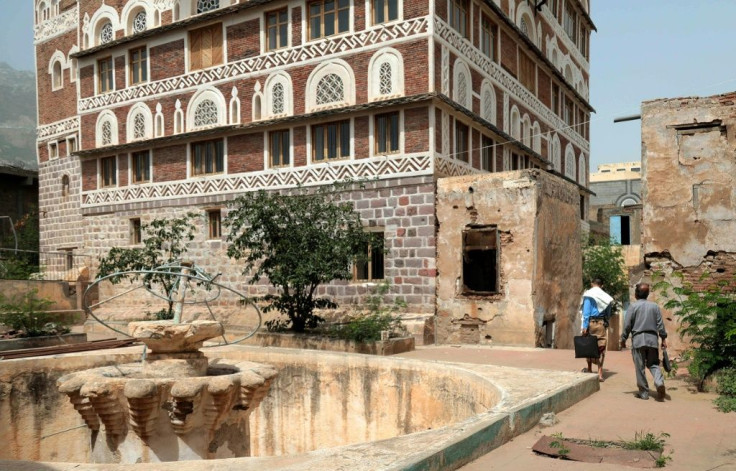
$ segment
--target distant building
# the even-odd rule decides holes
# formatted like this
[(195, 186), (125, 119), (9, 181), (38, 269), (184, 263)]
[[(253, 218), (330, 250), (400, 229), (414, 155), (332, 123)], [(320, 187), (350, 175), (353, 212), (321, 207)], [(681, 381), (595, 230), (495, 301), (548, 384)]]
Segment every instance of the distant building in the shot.
[(632, 267), (641, 264), (640, 239), (641, 205), (642, 201), (641, 192), (641, 162), (625, 162), (599, 165), (598, 170), (590, 175), (590, 190), (596, 194), (590, 197), (590, 207), (588, 218), (590, 222), (591, 234), (595, 237), (604, 238), (623, 246), (623, 253), (627, 266)]
[[(202, 216), (202, 228), (190, 246), (195, 262), (227, 283), (243, 283), (239, 270), (226, 256), (220, 222), (227, 214), (226, 203), (242, 192), (324, 184), (348, 178), (369, 180), (365, 187), (346, 195), (360, 212), (367, 227), (383, 234), (387, 253), (370, 265), (356, 267), (354, 281), (320, 288), (338, 302), (350, 302), (378, 280), (391, 280), (394, 295), (405, 299), (414, 313), (435, 313), (437, 250), (435, 204), (437, 178), (537, 168), (576, 187), (578, 216), (584, 218), (588, 204), (589, 136), (589, 35), (595, 27), (589, 15), (589, 0), (512, 1), (436, 0), (336, 1), (136, 0), (109, 2), (94, 0), (36, 1), (36, 62), (38, 66), (39, 142), (42, 220), (41, 241), (44, 250), (72, 250), (97, 255), (113, 247), (139, 244), (141, 223), (197, 210)], [(243, 288), (263, 292), (264, 287)]]

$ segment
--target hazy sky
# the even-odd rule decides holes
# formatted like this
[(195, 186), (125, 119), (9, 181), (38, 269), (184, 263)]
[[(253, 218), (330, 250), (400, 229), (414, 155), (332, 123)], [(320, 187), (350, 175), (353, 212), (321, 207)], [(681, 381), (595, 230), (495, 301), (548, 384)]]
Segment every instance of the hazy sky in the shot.
[[(641, 101), (658, 98), (699, 95), (704, 96), (736, 90), (736, 62), (732, 48), (736, 43), (736, 0), (592, 0), (592, 17), (599, 31), (591, 33), (591, 104), (598, 112), (591, 117), (591, 170), (595, 171), (599, 163), (640, 160), (640, 121), (612, 124), (615, 117), (639, 113)], [(17, 69), (30, 70), (34, 69), (32, 19), (34, 0), (0, 0), (0, 59)]]

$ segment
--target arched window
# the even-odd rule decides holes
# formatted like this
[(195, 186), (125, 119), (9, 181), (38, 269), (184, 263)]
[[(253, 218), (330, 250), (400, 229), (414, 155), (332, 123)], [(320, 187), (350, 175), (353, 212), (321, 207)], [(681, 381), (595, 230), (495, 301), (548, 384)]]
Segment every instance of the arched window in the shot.
[(520, 25), (520, 29), (523, 34), (527, 36), (529, 36), (529, 27), (527, 23), (527, 21), (525, 17), (524, 16), (521, 20)]
[(260, 120), (262, 115), (262, 98), (260, 94), (255, 94), (253, 97), (253, 120)]
[(67, 175), (63, 175), (61, 181), (61, 197), (65, 197), (69, 195), (69, 189), (70, 183), (69, 176)]
[(541, 140), (542, 138), (541, 133), (541, 129), (538, 123), (536, 121), (532, 127), (532, 149), (536, 152), (541, 154)]
[(206, 99), (198, 104), (194, 114), (194, 127), (200, 127), (214, 125), (218, 124), (218, 112), (216, 104), (212, 100)]
[(133, 19), (132, 30), (133, 33), (139, 33), (145, 31), (147, 27), (147, 15), (145, 10), (141, 10), (135, 15)]
[(569, 143), (566, 148), (565, 157), (565, 176), (571, 179), (575, 180), (575, 166), (576, 168), (575, 161), (576, 161), (574, 153), (572, 147)]
[(342, 79), (336, 74), (331, 73), (324, 76), (318, 83), (316, 93), (316, 104), (321, 105), (338, 102), (344, 102), (344, 85)]
[(521, 139), (521, 124), (520, 115), (518, 109), (514, 106), (511, 111), (510, 116), (510, 133), (513, 138), (517, 140), (517, 141)]
[(403, 94), (403, 60), (400, 53), (396, 50), (392, 48), (383, 48), (374, 54), (369, 64), (369, 81), (368, 96), (369, 100), (373, 100), (391, 96), (398, 96)]
[(276, 83), (272, 88), (271, 93), (272, 109), (271, 111), (273, 115), (278, 115), (284, 113), (285, 108), (284, 93), (284, 86), (280, 83)]
[(561, 162), (561, 148), (558, 136), (555, 134), (552, 139), (551, 150), (551, 159), (554, 171), (561, 173), (562, 169)]
[(229, 105), (229, 110), (230, 124), (240, 124), (240, 100), (238, 96), (239, 93), (237, 88), (233, 86), (231, 93), (231, 99)]
[(525, 114), (522, 120), (522, 141), (527, 147), (531, 147), (531, 122), (529, 116)]
[(179, 2), (177, 1), (174, 5), (173, 9), (172, 10), (172, 21), (178, 21), (180, 18), (180, 7), (181, 9)]
[(154, 133), (156, 137), (160, 137), (164, 135), (164, 117), (162, 111), (162, 106), (159, 102), (156, 107), (156, 113), (154, 123)]
[(457, 60), (454, 67), (453, 98), (458, 104), (468, 109), (472, 109), (472, 82), (470, 76), (470, 72), (466, 64), (462, 60)]
[(134, 120), (133, 139), (142, 139), (146, 137), (146, 127), (145, 118), (142, 113), (139, 113), (134, 116)]
[(114, 38), (114, 34), (113, 27), (111, 22), (105, 22), (100, 29), (99, 39), (101, 44), (105, 44), (111, 42)]
[(583, 154), (581, 153), (578, 160), (578, 182), (582, 185), (586, 185), (586, 180), (587, 174), (585, 158)]
[(197, 3), (196, 13), (198, 14), (207, 12), (219, 8), (219, 0), (198, 0)]
[(55, 90), (59, 89), (63, 87), (62, 65), (60, 61), (56, 61), (53, 65), (52, 74), (52, 89)]

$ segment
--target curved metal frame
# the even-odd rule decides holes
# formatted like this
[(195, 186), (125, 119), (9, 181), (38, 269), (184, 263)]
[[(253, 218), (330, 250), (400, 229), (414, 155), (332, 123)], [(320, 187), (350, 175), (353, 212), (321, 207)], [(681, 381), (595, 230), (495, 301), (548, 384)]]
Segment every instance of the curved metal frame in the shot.
[[(87, 287), (82, 298), (82, 304), (84, 311), (94, 318), (99, 323), (111, 330), (126, 337), (131, 337), (128, 333), (115, 328), (96, 316), (92, 309), (112, 300), (126, 295), (139, 289), (143, 288), (154, 296), (168, 302), (180, 302), (184, 305), (205, 304), (213, 320), (219, 321), (211, 310), (210, 303), (218, 299), (223, 290), (231, 292), (240, 298), (240, 307), (245, 308), (249, 305), (255, 309), (258, 320), (256, 327), (246, 335), (231, 341), (227, 341), (226, 336), (222, 335), (223, 342), (208, 347), (239, 343), (253, 336), (260, 329), (262, 322), (261, 311), (252, 299), (238, 291), (215, 281), (220, 274), (211, 277), (195, 265), (188, 266), (177, 263), (171, 263), (148, 270), (135, 270), (118, 272), (96, 279)], [(214, 289), (213, 297), (206, 297), (202, 300), (187, 300), (179, 301), (172, 299), (172, 293), (162, 294), (143, 282), (137, 286), (115, 295), (103, 301), (90, 305), (88, 301), (88, 296), (93, 288), (103, 281), (118, 277), (153, 275), (157, 274), (187, 278), (187, 290), (194, 290), (189, 285), (189, 281), (195, 281), (197, 286), (203, 286), (207, 293)]]

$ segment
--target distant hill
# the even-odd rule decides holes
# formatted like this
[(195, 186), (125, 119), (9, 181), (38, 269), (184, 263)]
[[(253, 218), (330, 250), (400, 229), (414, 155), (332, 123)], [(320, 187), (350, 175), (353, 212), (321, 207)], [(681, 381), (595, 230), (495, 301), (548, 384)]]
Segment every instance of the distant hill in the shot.
[(21, 165), (25, 167), (37, 168), (36, 151), (36, 103), (35, 74), (31, 71), (17, 71), (5, 63), (0, 62), (0, 160)]

